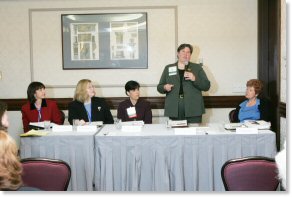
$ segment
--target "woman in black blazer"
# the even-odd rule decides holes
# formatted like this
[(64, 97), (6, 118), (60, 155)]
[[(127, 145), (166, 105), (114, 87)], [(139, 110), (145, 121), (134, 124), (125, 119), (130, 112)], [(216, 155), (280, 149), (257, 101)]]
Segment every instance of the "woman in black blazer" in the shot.
[(83, 79), (78, 82), (78, 83), (76, 87), (74, 98), (74, 100), (70, 103), (69, 104), (68, 110), (69, 112), (68, 116), (68, 120), (70, 124), (73, 124), (73, 119), (79, 119), (81, 125), (95, 121), (103, 121), (104, 124), (113, 124), (114, 122), (113, 117), (107, 104), (103, 98), (95, 97), (95, 92), (94, 87), (92, 84), (91, 80), (87, 79)]

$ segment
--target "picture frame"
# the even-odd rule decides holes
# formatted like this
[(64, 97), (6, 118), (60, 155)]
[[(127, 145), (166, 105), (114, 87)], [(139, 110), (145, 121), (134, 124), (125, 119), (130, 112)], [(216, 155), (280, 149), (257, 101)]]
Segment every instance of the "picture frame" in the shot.
[(144, 69), (148, 68), (148, 50), (147, 27), (147, 13), (143, 12), (137, 13), (114, 13), (92, 14), (61, 14), (62, 36), (62, 50), (63, 70), (72, 69), (137, 69), (139, 68)]

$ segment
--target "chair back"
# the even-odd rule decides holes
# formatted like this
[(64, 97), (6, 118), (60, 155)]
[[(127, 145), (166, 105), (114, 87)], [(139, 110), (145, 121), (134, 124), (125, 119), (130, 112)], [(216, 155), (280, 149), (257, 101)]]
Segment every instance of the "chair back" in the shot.
[(256, 156), (254, 157), (248, 157), (237, 159), (233, 159), (228, 161), (222, 166), (221, 171), (221, 175), (226, 192), (227, 191), (274, 191), (278, 188), (279, 181), (277, 177), (277, 167), (274, 159), (265, 157)]
[(23, 170), (22, 177), (23, 182), (24, 186), (35, 187), (45, 191), (66, 191), (71, 177), (71, 169), (69, 165), (65, 162), (61, 160), (50, 159), (46, 158), (27, 158), (21, 160)]
[(234, 117), (237, 115), (236, 110), (237, 109), (234, 109), (230, 111), (229, 114), (229, 119), (230, 123), (234, 123), (238, 122), (238, 118)]

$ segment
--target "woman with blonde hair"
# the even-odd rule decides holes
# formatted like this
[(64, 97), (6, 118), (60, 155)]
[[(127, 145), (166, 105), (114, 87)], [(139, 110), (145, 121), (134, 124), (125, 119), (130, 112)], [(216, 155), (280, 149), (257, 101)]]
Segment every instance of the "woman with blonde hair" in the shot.
[(17, 155), (18, 151), (18, 149), (15, 140), (11, 137), (10, 137), (6, 131), (2, 130), (0, 130), (0, 190), (3, 191), (40, 191), (38, 188), (23, 186), (22, 177), (22, 168), (21, 164)]
[(0, 130), (0, 183), (0, 190), (17, 190), (22, 184), (21, 176), (22, 170), (21, 164), (17, 156), (17, 147), (14, 140), (3, 130)]
[(95, 97), (96, 92), (92, 83), (91, 80), (87, 79), (82, 79), (77, 84), (74, 96), (74, 100), (70, 103), (69, 102), (68, 111), (68, 120), (70, 124), (73, 124), (73, 119), (78, 119), (80, 124), (82, 125), (95, 121), (103, 121), (104, 124), (113, 124), (114, 122), (113, 117), (107, 104), (103, 98)]

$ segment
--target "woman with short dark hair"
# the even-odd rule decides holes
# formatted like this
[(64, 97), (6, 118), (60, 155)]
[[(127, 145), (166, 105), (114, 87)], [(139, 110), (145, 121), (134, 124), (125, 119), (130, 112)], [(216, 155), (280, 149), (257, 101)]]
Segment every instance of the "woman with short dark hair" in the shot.
[(131, 80), (132, 81), (128, 81), (125, 85), (125, 92), (126, 94), (129, 98), (120, 103), (118, 107), (117, 114), (117, 118), (122, 120), (123, 121), (127, 121), (142, 120), (147, 124), (151, 124), (152, 122), (152, 113), (150, 105), (150, 103), (144, 100), (140, 99), (140, 85), (138, 82)]
[(173, 120), (187, 120), (188, 123), (202, 123), (202, 116), (205, 112), (204, 99), (203, 101), (202, 91), (208, 91), (210, 87), (210, 82), (201, 64), (197, 64), (190, 61), (193, 50), (192, 45), (188, 44), (181, 44), (177, 49), (177, 55), (178, 59), (175, 63), (167, 65), (164, 69), (157, 87), (158, 92), (162, 94), (166, 94), (164, 111), (164, 115), (168, 117)]
[(56, 102), (52, 100), (46, 99), (46, 93), (44, 84), (40, 82), (33, 82), (31, 83), (30, 83), (27, 90), (27, 94), (28, 102), (22, 106), (21, 113), (22, 111), (22, 117), (24, 132), (26, 132), (30, 130), (29, 123), (32, 122), (42, 122), (46, 120), (48, 120), (52, 122), (53, 123), (61, 125), (64, 121), (64, 118), (58, 107)]

